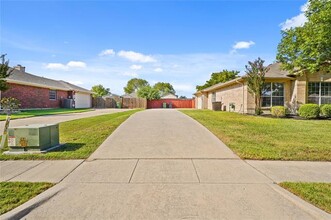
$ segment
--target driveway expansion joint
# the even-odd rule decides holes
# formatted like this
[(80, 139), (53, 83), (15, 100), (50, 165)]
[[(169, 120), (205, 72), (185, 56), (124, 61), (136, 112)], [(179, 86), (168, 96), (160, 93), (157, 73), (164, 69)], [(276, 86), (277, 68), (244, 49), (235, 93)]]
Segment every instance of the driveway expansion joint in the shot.
[(245, 160), (241, 160), (244, 162), (255, 170), (259, 173), (261, 174), (270, 180), (275, 184), (277, 184), (277, 182), (273, 179), (261, 171), (255, 167), (253, 166)]
[(200, 178), (199, 176), (195, 165), (193, 159), (191, 159), (192, 164), (196, 174), (197, 178), (199, 182), (200, 183), (201, 183)]
[(137, 161), (132, 172), (129, 180), (128, 183), (131, 183), (132, 178), (134, 174), (139, 161), (139, 159), (137, 159)]
[(41, 161), (41, 162), (31, 167), (26, 170), (22, 171), (22, 172), (12, 177), (5, 181), (3, 182), (8, 182), (13, 179), (19, 176), (32, 169), (36, 167), (45, 162), (46, 161)]

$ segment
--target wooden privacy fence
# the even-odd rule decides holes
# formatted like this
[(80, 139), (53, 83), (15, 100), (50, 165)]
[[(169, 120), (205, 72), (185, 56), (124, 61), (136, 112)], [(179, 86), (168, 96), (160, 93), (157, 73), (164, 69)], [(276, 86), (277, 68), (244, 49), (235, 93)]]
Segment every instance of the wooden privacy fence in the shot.
[(116, 108), (117, 106), (116, 102), (121, 101), (120, 98), (115, 99), (117, 98), (103, 97), (96, 97), (98, 98), (93, 98), (93, 107), (96, 108)]
[(166, 103), (168, 109), (171, 105), (172, 108), (195, 108), (195, 103), (194, 99), (161, 99), (159, 100), (148, 100), (147, 103), (147, 107), (148, 109), (155, 108), (163, 108), (163, 103)]
[(143, 98), (122, 98), (122, 107), (125, 108), (147, 108), (147, 100)]
[(145, 108), (147, 107), (147, 103), (146, 99), (142, 98), (131, 98), (111, 97), (96, 97), (98, 98), (93, 98), (93, 107), (96, 108), (116, 108), (118, 107), (117, 104), (119, 101), (121, 108)]

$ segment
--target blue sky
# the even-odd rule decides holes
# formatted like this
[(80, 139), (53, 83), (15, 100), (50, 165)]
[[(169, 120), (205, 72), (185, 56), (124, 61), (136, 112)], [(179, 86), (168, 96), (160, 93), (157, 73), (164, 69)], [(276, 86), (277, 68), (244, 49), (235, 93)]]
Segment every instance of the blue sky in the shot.
[(302, 24), (306, 20), (302, 13), (306, 0), (267, 0), (205, 1), (74, 1), (15, 1), (1, 0), (1, 27), (0, 40), (1, 54), (6, 53), (11, 65), (21, 64), (26, 67), (27, 72), (46, 77), (65, 80), (86, 88), (90, 89), (92, 85), (100, 84), (110, 88), (111, 92), (118, 94), (123, 94), (123, 88), (128, 80), (134, 77), (144, 78), (152, 84), (159, 81), (172, 83), (178, 95), (184, 95), (191, 97), (195, 90), (195, 85), (202, 84), (209, 79), (211, 73), (226, 69), (243, 71), (248, 61), (261, 57), (269, 64), (275, 60), (277, 45), (281, 38), (281, 29), (297, 26)]

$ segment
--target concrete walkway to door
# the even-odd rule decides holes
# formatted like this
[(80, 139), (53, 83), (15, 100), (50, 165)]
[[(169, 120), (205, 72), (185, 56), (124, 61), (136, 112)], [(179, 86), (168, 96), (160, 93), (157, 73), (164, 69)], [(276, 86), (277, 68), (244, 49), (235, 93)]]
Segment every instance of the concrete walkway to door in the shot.
[(245, 161), (241, 160), (227, 147), (205, 128), (187, 116), (175, 110), (162, 109), (139, 112), (132, 116), (117, 129), (98, 149), (90, 158), (79, 166), (60, 183), (21, 206), (2, 216), (3, 220), (7, 218), (46, 219), (193, 219), (329, 219), (330, 215), (294, 196), (274, 183), (266, 174), (259, 171)]

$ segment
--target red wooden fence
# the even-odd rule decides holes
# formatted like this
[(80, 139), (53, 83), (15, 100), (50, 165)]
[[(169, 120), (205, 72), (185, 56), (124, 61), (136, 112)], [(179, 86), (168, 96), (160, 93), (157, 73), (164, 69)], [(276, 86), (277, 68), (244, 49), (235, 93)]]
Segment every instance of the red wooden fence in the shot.
[(167, 103), (167, 108), (169, 108), (169, 105), (171, 102), (172, 108), (195, 108), (195, 103), (194, 99), (161, 99), (159, 100), (148, 100), (147, 103), (147, 107), (148, 109), (155, 108), (163, 108), (163, 103)]

